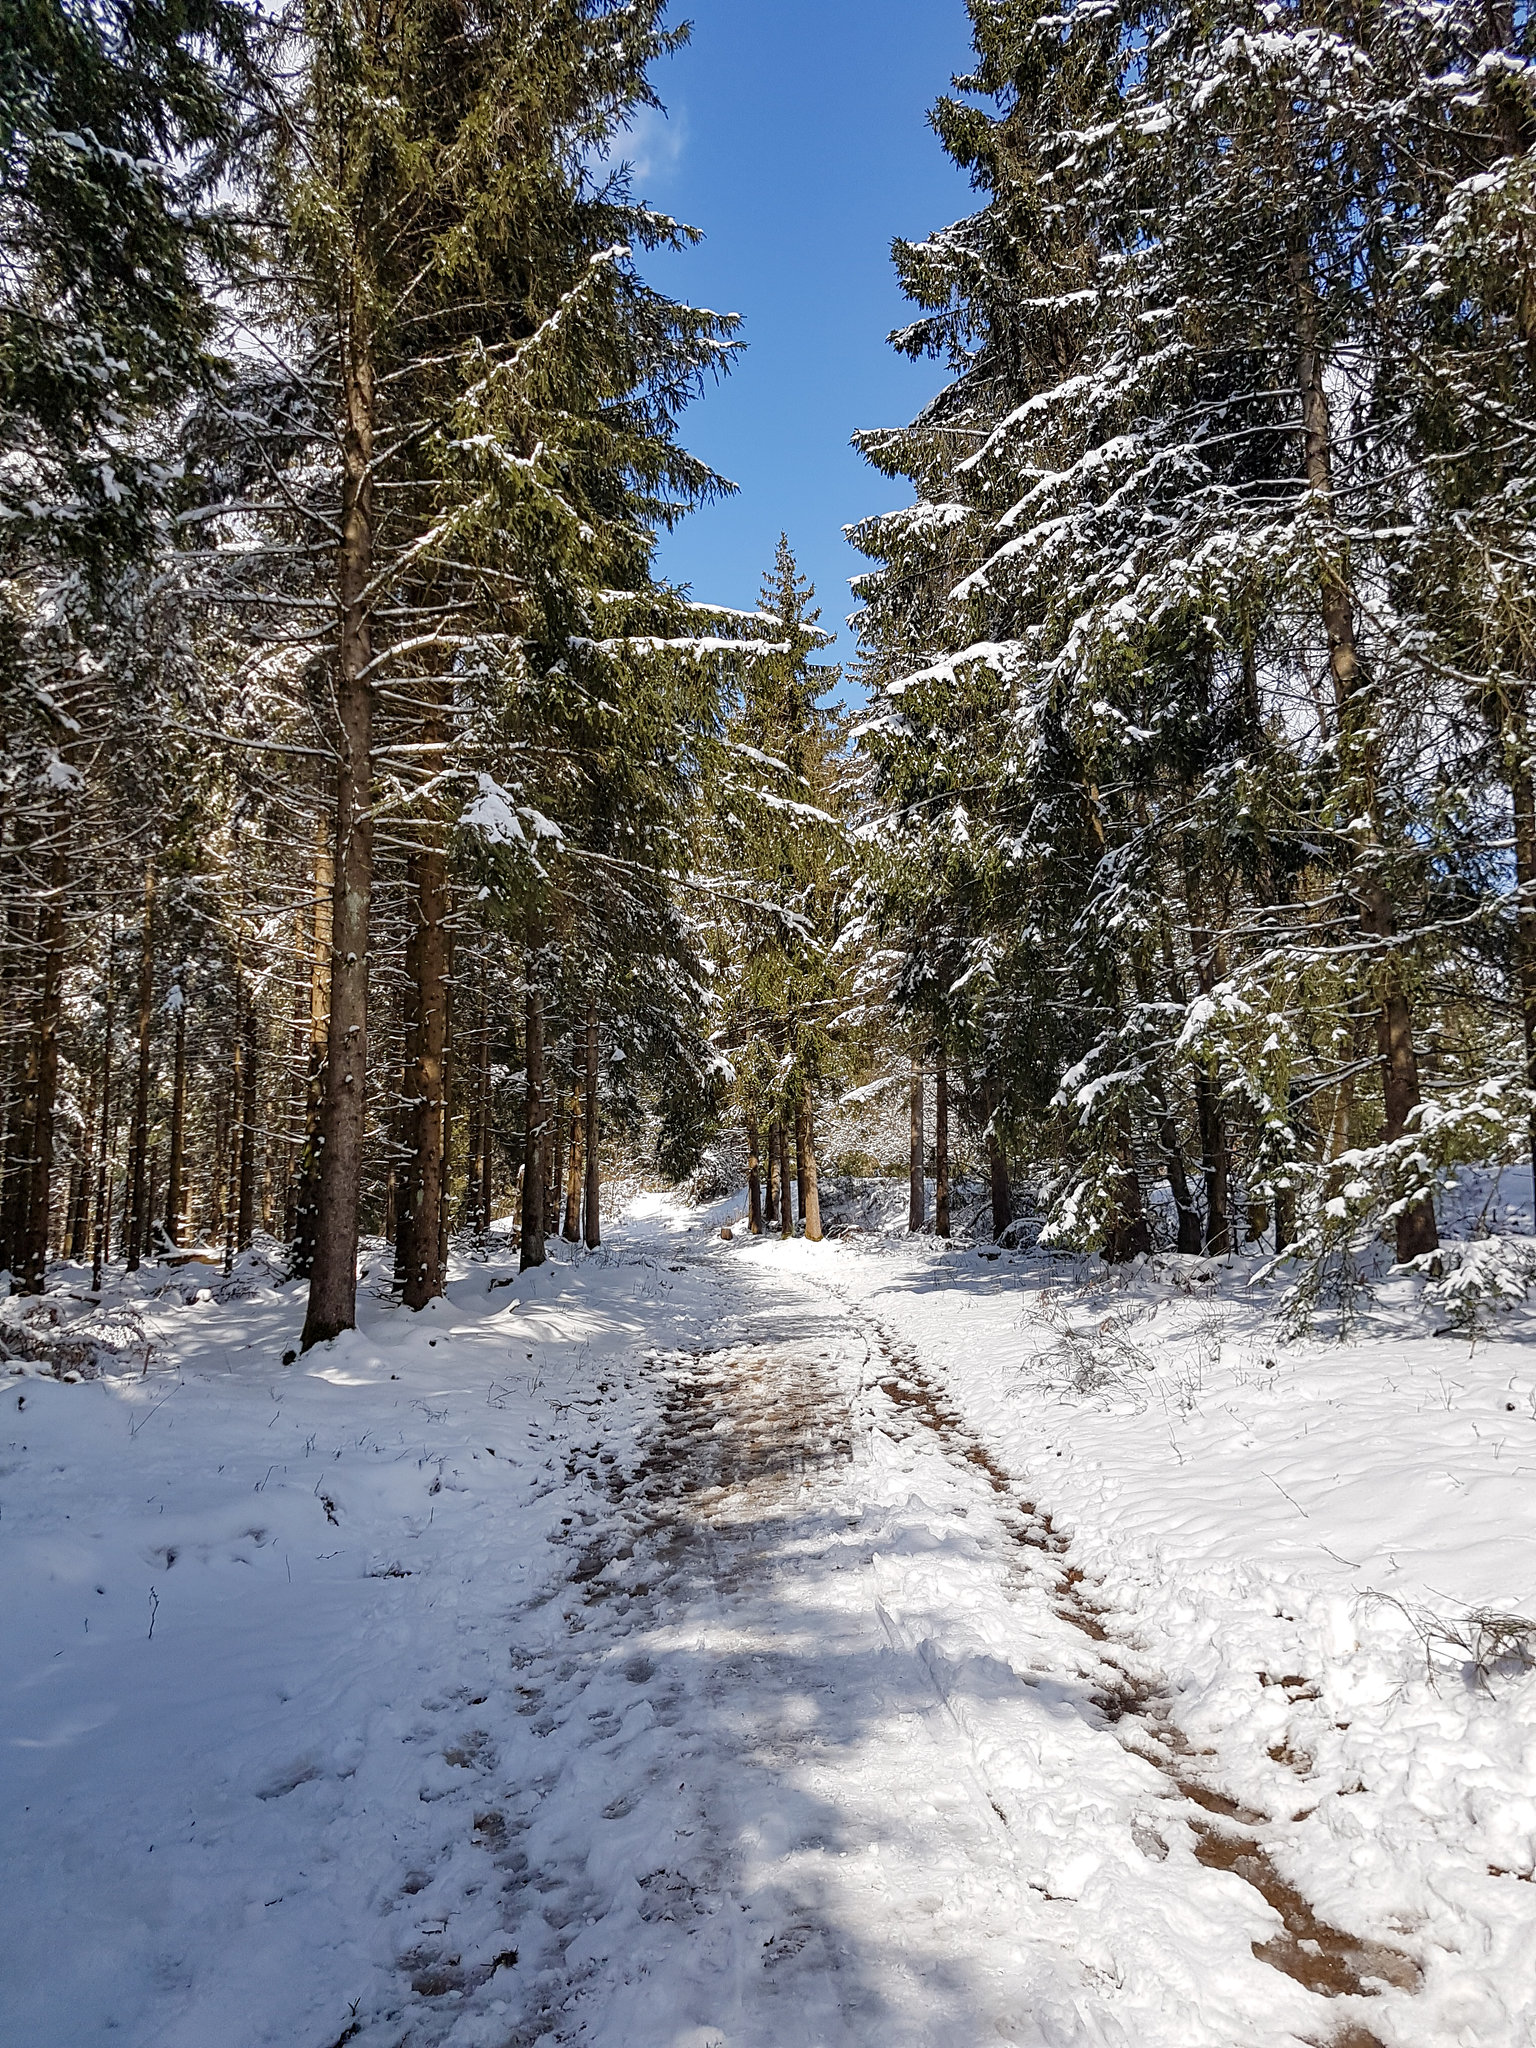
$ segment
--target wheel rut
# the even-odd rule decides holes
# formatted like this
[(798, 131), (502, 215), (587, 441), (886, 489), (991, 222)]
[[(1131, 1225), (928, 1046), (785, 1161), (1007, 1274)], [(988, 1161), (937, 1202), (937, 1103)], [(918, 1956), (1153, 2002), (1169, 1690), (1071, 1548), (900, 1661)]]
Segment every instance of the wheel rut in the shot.
[[(1252, 1943), (1254, 1956), (1323, 2000), (1365, 2001), (1389, 1989), (1412, 1993), (1423, 1976), (1413, 1959), (1393, 1946), (1351, 1934), (1323, 1920), (1300, 1890), (1282, 1875), (1260, 1833), (1269, 1817), (1249, 1810), (1223, 1790), (1175, 1724), (1172, 1698), (1156, 1680), (1128, 1669), (1117, 1653), (1119, 1633), (1111, 1634), (1114, 1612), (1094, 1601), (1088, 1577), (1071, 1558), (1070, 1539), (1023, 1490), (935, 1383), (918, 1356), (864, 1308), (838, 1295), (868, 1346), (870, 1383), (907, 1425), (936, 1439), (949, 1459), (980, 1473), (998, 1500), (1004, 1531), (1030, 1559), (1030, 1569), (1053, 1572), (1053, 1613), (1084, 1636), (1099, 1670), (1092, 1698), (1125, 1747), (1157, 1768), (1180, 1800), (1200, 1864), (1235, 1876), (1255, 1890), (1280, 1918), (1283, 1931), (1269, 1941)], [(1357, 2008), (1333, 2018), (1321, 2040), (1326, 2048), (1386, 2048)]]

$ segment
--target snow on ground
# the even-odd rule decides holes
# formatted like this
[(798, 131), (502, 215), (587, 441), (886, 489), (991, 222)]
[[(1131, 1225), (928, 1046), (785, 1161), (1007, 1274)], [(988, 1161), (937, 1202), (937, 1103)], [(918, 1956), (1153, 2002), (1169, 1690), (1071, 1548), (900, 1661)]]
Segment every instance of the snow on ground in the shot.
[(999, 2039), (1042, 2048), (1502, 2048), (1536, 2041), (1536, 1675), (1458, 1616), (1532, 1610), (1536, 1354), (1516, 1323), (1486, 1344), (1426, 1336), (1416, 1305), (1385, 1290), (1360, 1342), (1282, 1344), (1246, 1277), (1166, 1260), (1112, 1281), (1018, 1255), (865, 1232), (819, 1246), (718, 1235), (740, 1204), (693, 1212), (644, 1197), (604, 1248), (521, 1278), (507, 1256), (455, 1266), (449, 1299), (414, 1317), (366, 1282), (361, 1330), (290, 1364), (303, 1298), (250, 1263), (232, 1288), (194, 1269), (123, 1283), (112, 1313), (150, 1352), (77, 1385), (30, 1373), (0, 1382), (1, 1858), (9, 1876), (0, 2041), (41, 2048), (964, 2048)]

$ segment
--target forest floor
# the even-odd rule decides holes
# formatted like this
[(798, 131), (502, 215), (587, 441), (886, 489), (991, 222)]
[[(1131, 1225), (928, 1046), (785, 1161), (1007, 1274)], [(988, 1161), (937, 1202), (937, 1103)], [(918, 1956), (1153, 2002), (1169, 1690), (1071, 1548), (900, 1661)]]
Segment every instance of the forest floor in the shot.
[(1536, 1346), (1522, 1317), (1488, 1343), (1434, 1336), (1409, 1283), (1383, 1289), (1351, 1343), (1283, 1342), (1251, 1267), (1167, 1259), (1113, 1279), (1030, 1255), (898, 1235), (869, 1192), (844, 1213), (867, 1227), (821, 1246), (719, 1235), (741, 1210), (641, 1199), (603, 1247), (522, 1276), (509, 1255), (455, 1264), (448, 1299), (411, 1316), (370, 1276), (359, 1331), (291, 1363), (304, 1301), (249, 1257), (229, 1283), (195, 1266), (121, 1282), (104, 1313), (66, 1270), (48, 1306), (115, 1331), (117, 1359), (74, 1383), (13, 1367), (0, 1385), (0, 1867), (7, 1872), (0, 2041), (41, 2048), (970, 2048), (996, 2040), (1047, 2048), (1513, 2048), (1536, 2040), (1536, 1671), (1511, 1616), (1536, 1600)]

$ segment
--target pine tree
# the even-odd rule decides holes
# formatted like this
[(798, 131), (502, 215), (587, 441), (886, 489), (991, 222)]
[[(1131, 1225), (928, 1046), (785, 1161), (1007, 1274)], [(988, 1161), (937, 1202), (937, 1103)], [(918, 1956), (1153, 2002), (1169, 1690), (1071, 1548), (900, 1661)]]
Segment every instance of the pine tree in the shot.
[[(1352, 22), (1312, 8), (1147, 13), (973, 8), (978, 67), (962, 87), (991, 106), (941, 101), (935, 125), (988, 198), (978, 215), (897, 256), (904, 284), (924, 313), (897, 345), (950, 358), (953, 383), (909, 430), (862, 437), (871, 458), (917, 485), (919, 503), (860, 530), (881, 566), (862, 585), (875, 710), (867, 738), (888, 807), (880, 900), (910, 947), (908, 977), (962, 990), (968, 1028), (1002, 1010), (988, 1119), (1036, 1124), (1035, 1149), (1060, 1156), (1055, 1230), (1124, 1257), (1148, 1243), (1143, 1179), (1167, 1178), (1181, 1246), (1230, 1251), (1243, 1234), (1287, 1242), (1303, 1181), (1325, 1216), (1368, 1183), (1405, 1260), (1433, 1253), (1417, 1004), (1429, 981), (1475, 985), (1465, 906), (1478, 892), (1488, 823), (1443, 800), (1433, 752), (1455, 715), (1392, 597), (1405, 535), (1423, 518), (1399, 367), (1423, 350), (1404, 292), (1440, 194), (1422, 166), (1464, 163), (1468, 141), (1451, 106), (1491, 41), (1487, 23), (1386, 8)], [(944, 816), (965, 852), (923, 912), (916, 880), (937, 853)], [(1446, 1087), (1476, 1063), (1435, 1020), (1436, 1059)], [(1332, 1130), (1324, 1140), (1300, 1105), (1331, 1097)], [(1382, 1078), (1375, 1111), (1354, 1082), (1374, 1065)], [(1204, 1194), (1197, 1216), (1187, 1158), (1198, 1155)]]
[[(712, 937), (714, 1038), (734, 1071), (738, 1106), (750, 1153), (767, 1141), (776, 1155), (787, 1137), (796, 1150), (800, 1219), (812, 1239), (821, 1236), (814, 1119), (819, 1099), (842, 1067), (847, 965), (836, 949), (849, 912), (851, 873), (842, 821), (842, 731), (838, 714), (821, 701), (838, 683), (840, 671), (811, 657), (826, 642), (811, 584), (800, 576), (787, 536), (781, 536), (773, 568), (764, 578), (757, 621), (767, 643), (744, 659), (725, 724), (723, 753), (710, 794), (716, 921)], [(780, 1192), (780, 1221), (790, 1212), (787, 1186)]]
[[(674, 416), (701, 374), (721, 362), (730, 323), (674, 305), (642, 285), (629, 251), (687, 242), (689, 232), (635, 204), (620, 177), (592, 178), (590, 156), (649, 94), (646, 67), (679, 38), (658, 26), (659, 9), (503, 6), (470, 24), (455, 5), (420, 4), (360, 18), (322, 6), (294, 18), (305, 88), (278, 137), (272, 185), (292, 227), (278, 263), (316, 280), (311, 299), (288, 316), (303, 382), (334, 375), (340, 396), (334, 439), (309, 444), (340, 490), (309, 513), (311, 531), (339, 533), (333, 576), (315, 590), (341, 619), (329, 676), (312, 678), (333, 770), (331, 958), (307, 1343), (351, 1324), (367, 1133), (371, 923), (379, 820), (396, 815), (412, 841), (406, 912), (411, 925), (399, 1262), (407, 1299), (417, 1306), (441, 1289), (452, 900), (449, 873), (455, 804), (484, 775), (513, 806), (566, 807), (562, 755), (589, 736), (614, 651), (596, 616), (614, 593), (648, 597), (649, 521), (668, 520), (717, 481), (675, 446)], [(519, 923), (551, 909), (535, 831), (508, 912)]]

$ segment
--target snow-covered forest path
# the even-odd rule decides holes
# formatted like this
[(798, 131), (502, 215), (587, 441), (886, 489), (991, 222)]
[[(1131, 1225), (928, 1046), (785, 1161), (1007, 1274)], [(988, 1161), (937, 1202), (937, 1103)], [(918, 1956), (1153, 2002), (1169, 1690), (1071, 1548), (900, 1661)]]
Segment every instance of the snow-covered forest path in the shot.
[[(1199, 1717), (1191, 1643), (1217, 1656), (1209, 1586), (1192, 1572), (1161, 1610), (1048, 1509), (1061, 1433), (978, 1424), (930, 1319), (979, 1341), (1000, 1280), (981, 1265), (933, 1290), (930, 1255), (721, 1242), (710, 1223), (656, 1207), (597, 1257), (516, 1280), (512, 1266), (473, 1267), (422, 1317), (372, 1302), (363, 1329), (307, 1361), (281, 1362), (300, 1308), (291, 1289), (182, 1290), (124, 1304), (156, 1347), (149, 1374), (79, 1386), (12, 1380), (3, 1514), (7, 1640), (4, 1863), (14, 1875), (0, 2036), (36, 2048), (599, 2048), (1224, 2048), (1528, 2042), (1529, 1885), (1454, 1813), (1381, 1834), (1348, 1729), (1396, 1729), (1374, 1667), (1340, 1708), (1336, 1600), (1306, 1662), (1306, 1616), (1265, 1595), (1221, 1615), (1246, 1630), (1245, 1710)], [(1529, 1794), (1525, 1710), (1485, 1731), (1470, 1707), (1413, 1724), (1474, 1780)]]
[[(1390, 1945), (1355, 1942), (1322, 1924), (1275, 1872), (1242, 1809), (1180, 1752), (1149, 1672), (1110, 1636), (1064, 1540), (939, 1393), (917, 1357), (831, 1286), (777, 1269), (752, 1275), (716, 1327), (742, 1326), (742, 1340), (654, 1358), (666, 1405), (634, 1474), (612, 1473), (571, 1579), (587, 1588), (586, 1654), (524, 1678), (530, 1710), (558, 1725), (595, 1714), (608, 1718), (606, 1763), (624, 1787), (601, 1815), (537, 1812), (515, 1855), (541, 1894), (573, 1868), (585, 1920), (573, 1954), (562, 1929), (545, 1938), (546, 1998), (512, 2040), (787, 2044), (1329, 2040), (1368, 2048), (1366, 1992), (1416, 1984), (1418, 1971)], [(622, 1666), (628, 1681), (661, 1692), (674, 1741), (624, 1740), (609, 1686), (617, 1646), (637, 1635), (645, 1649)], [(639, 1875), (641, 1928), (603, 1869), (623, 1893)], [(603, 1841), (618, 1816), (634, 1842)]]

